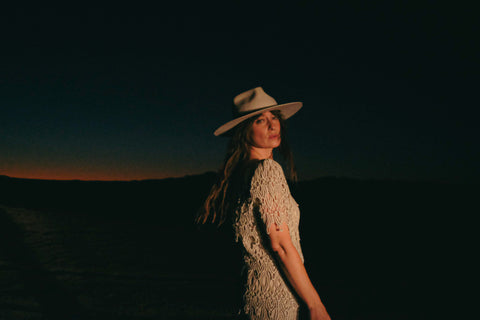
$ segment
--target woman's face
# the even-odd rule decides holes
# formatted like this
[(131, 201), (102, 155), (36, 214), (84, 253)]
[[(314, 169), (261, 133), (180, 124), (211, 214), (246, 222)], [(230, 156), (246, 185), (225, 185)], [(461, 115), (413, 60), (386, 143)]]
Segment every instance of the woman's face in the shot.
[(269, 111), (263, 113), (257, 118), (253, 121), (251, 134), (250, 138), (253, 147), (258, 148), (267, 149), (271, 149), (275, 148), (279, 146), (281, 142), (280, 127), (280, 121), (278, 117)]

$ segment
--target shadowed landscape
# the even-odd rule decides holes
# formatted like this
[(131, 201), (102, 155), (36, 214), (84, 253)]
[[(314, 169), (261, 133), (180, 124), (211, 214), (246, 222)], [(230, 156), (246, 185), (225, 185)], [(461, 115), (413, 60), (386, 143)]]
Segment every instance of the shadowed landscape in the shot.
[(241, 292), (241, 258), (228, 224), (221, 227), (194, 225), (194, 218), (216, 176), (212, 171), (226, 155), (227, 141), (211, 133), (232, 118), (232, 99), (240, 93), (260, 86), (280, 105), (301, 101), (304, 107), (288, 120), (288, 137), (301, 177), (309, 178), (290, 187), (301, 209), (300, 232), (306, 268), (333, 320), (375, 320), (472, 319), (477, 305), (478, 235), (477, 224), (480, 171), (478, 110), (480, 74), (479, 20), (473, 1), (459, 4), (443, 1), (300, 1), (169, 1), (93, 3), (66, 1), (59, 3), (4, 1), (0, 15), (2, 38), (0, 88), (0, 320), (60, 320), (235, 319)]
[[(238, 248), (234, 245), (229, 227), (198, 226), (193, 223), (194, 217), (215, 178), (214, 172), (201, 175), (167, 179), (119, 182), (32, 180), (0, 176), (0, 319), (234, 319), (241, 292), (240, 276), (241, 262)], [(439, 296), (468, 285), (473, 267), (473, 195), (478, 193), (478, 185), (378, 180), (358, 180), (331, 176), (292, 185), (291, 190), (301, 209), (300, 229), (306, 266), (312, 279), (333, 319), (426, 319), (431, 317)]]

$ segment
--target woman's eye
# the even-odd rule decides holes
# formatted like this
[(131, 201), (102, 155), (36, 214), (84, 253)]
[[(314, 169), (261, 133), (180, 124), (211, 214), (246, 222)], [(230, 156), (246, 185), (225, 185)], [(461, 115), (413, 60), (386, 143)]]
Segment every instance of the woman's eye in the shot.
[(257, 119), (256, 122), (258, 124), (262, 123), (264, 120), (265, 119)]

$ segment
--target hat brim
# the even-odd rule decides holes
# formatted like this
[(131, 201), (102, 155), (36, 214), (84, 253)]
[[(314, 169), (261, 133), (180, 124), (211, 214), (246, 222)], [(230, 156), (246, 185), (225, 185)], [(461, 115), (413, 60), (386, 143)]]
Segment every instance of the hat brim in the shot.
[(287, 119), (294, 115), (303, 106), (303, 102), (293, 102), (284, 104), (271, 106), (266, 107), (247, 114), (234, 119), (226, 123), (215, 130), (214, 135), (217, 136), (223, 135), (228, 132), (236, 126), (242, 122), (252, 117), (265, 112), (269, 111), (280, 110), (283, 120)]

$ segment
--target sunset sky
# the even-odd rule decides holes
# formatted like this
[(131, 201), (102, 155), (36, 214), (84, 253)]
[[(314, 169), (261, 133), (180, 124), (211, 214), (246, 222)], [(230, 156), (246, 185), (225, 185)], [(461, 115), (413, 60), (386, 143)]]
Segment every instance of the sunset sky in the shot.
[(363, 4), (357, 1), (323, 4), (319, 1), (291, 1), (287, 6), (277, 2), (273, 7), (243, 0), (211, 3), (143, 6), (139, 4), (107, 6), (94, 6), (65, 4), (61, 7), (48, 7), (41, 1), (36, 6), (3, 8), (0, 16), (2, 37), (0, 58), (0, 175), (48, 179), (123, 180), (175, 177), (216, 170), (222, 161), (227, 140), (213, 136), (213, 130), (230, 119), (232, 98), (239, 93), (260, 85), (280, 103), (303, 100), (304, 108), (288, 121), (290, 141), (301, 179), (329, 176), (383, 179), (432, 180), (470, 183), (479, 179), (478, 112), (479, 60), (478, 19), (472, 8), (417, 1), (385, 1), (383, 5)]

